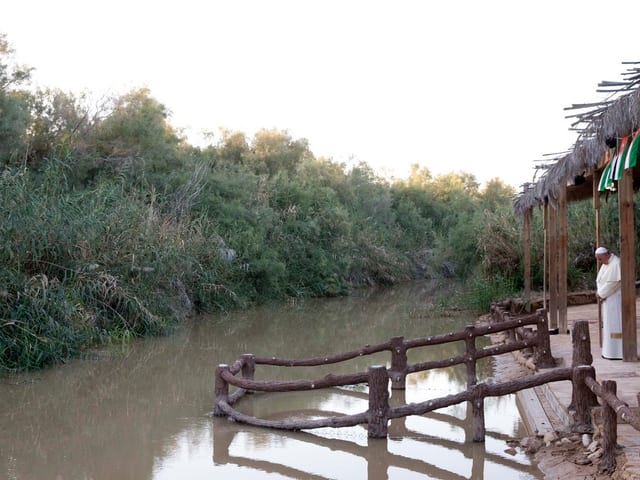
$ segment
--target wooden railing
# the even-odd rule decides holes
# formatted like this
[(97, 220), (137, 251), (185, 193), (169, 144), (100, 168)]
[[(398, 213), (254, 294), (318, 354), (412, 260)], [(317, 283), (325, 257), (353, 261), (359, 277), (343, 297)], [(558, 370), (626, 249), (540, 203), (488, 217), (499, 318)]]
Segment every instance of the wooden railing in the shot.
[(591, 344), (588, 321), (577, 321), (573, 327), (572, 338), (573, 353), (572, 364), (574, 369), (573, 390), (572, 400), (568, 410), (575, 411), (575, 417), (572, 427), (573, 431), (594, 432), (592, 408), (600, 405), (598, 398), (602, 404), (602, 442), (603, 454), (599, 463), (599, 471), (604, 472), (610, 472), (615, 469), (616, 463), (615, 457), (617, 441), (617, 430), (618, 416), (625, 422), (640, 432), (640, 417), (630, 409), (628, 405), (617, 397), (617, 382), (610, 380), (605, 380), (600, 383), (596, 381), (596, 374), (592, 362), (592, 357), (590, 348)]
[[(572, 430), (578, 432), (593, 432), (591, 408), (599, 405), (598, 398), (603, 401), (603, 456), (600, 462), (601, 469), (607, 471), (615, 467), (615, 449), (617, 438), (617, 415), (640, 432), (640, 418), (616, 396), (616, 383), (612, 381), (597, 383), (591, 357), (588, 321), (579, 321), (574, 325), (572, 366), (554, 369), (510, 381), (489, 384), (477, 382), (476, 363), (479, 359), (520, 350), (531, 350), (538, 368), (552, 367), (555, 361), (551, 355), (546, 312), (542, 309), (531, 315), (512, 317), (498, 307), (493, 310), (493, 322), (467, 326), (463, 331), (406, 340), (402, 337), (394, 337), (383, 343), (336, 355), (304, 359), (282, 359), (274, 357), (257, 357), (251, 354), (244, 354), (232, 364), (220, 364), (216, 370), (214, 415), (230, 417), (237, 421), (257, 426), (288, 430), (302, 430), (329, 427), (343, 427), (367, 424), (369, 438), (382, 438), (387, 436), (389, 420), (410, 415), (419, 415), (466, 401), (471, 404), (472, 442), (482, 442), (485, 436), (484, 411), (484, 398), (501, 396), (557, 381), (572, 381), (573, 393), (569, 410), (574, 412)], [(368, 383), (368, 409), (361, 413), (303, 420), (274, 420), (262, 419), (242, 413), (232, 406), (248, 391), (285, 392), (309, 390), (359, 384)], [(464, 364), (467, 372), (467, 389), (462, 392), (418, 403), (391, 406), (389, 402), (389, 381), (393, 389), (405, 389), (406, 374)], [(366, 372), (337, 375), (330, 374), (314, 380), (275, 381), (254, 379), (256, 365), (266, 365), (291, 367), (328, 365), (384, 351), (391, 352), (390, 368), (380, 365), (371, 365)], [(450, 358), (412, 364), (407, 364), (407, 353), (409, 349), (451, 342), (465, 342), (465, 353)], [(478, 348), (476, 342), (477, 337), (506, 332), (506, 343)], [(230, 395), (230, 386), (238, 388)]]
[[(298, 430), (328, 427), (342, 427), (367, 424), (369, 437), (386, 437), (388, 420), (404, 416), (421, 414), (467, 401), (471, 403), (473, 422), (473, 441), (484, 441), (485, 432), (484, 417), (484, 398), (504, 395), (551, 381), (570, 379), (570, 370), (558, 370), (516, 381), (492, 384), (477, 383), (476, 364), (479, 359), (523, 349), (536, 349), (539, 363), (546, 365), (553, 362), (550, 351), (546, 313), (543, 309), (534, 314), (518, 318), (503, 318), (498, 322), (469, 325), (463, 331), (406, 340), (402, 337), (393, 337), (387, 342), (336, 355), (304, 359), (286, 359), (257, 357), (251, 354), (244, 354), (231, 365), (221, 364), (216, 371), (214, 415), (232, 417), (237, 421), (258, 426), (290, 430)], [(367, 411), (356, 414), (304, 420), (268, 420), (246, 415), (232, 407), (247, 391), (278, 392), (300, 391), (359, 384), (369, 384), (369, 407)], [(393, 407), (389, 406), (388, 383), (395, 389), (405, 389), (406, 374), (453, 366), (465, 363), (467, 374), (467, 390), (453, 395), (418, 403)], [(391, 352), (390, 370), (381, 365), (370, 366), (367, 372), (338, 375), (330, 374), (314, 380), (275, 381), (254, 379), (256, 365), (266, 365), (292, 367), (329, 365), (384, 351)], [(465, 353), (449, 358), (412, 364), (407, 364), (407, 351), (414, 348), (441, 344), (464, 341)], [(521, 328), (535, 325), (536, 335), (510, 341), (503, 344), (478, 348), (476, 342), (478, 337)], [(228, 393), (230, 385), (238, 388), (233, 394)]]

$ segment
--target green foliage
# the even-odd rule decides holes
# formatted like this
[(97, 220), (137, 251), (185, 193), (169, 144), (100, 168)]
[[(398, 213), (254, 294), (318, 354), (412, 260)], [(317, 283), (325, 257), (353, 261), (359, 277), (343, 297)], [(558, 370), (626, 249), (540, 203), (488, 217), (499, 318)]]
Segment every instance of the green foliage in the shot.
[(16, 65), (13, 59), (13, 51), (5, 35), (0, 32), (0, 164), (18, 164), (25, 161), (27, 150), (27, 142), (26, 133), (30, 119), (27, 93), (18, 89), (29, 81), (32, 69), (28, 67)]
[(487, 312), (492, 302), (502, 300), (514, 296), (521, 290), (514, 277), (499, 275), (495, 275), (491, 277), (485, 277), (478, 275), (473, 277), (467, 282), (464, 296), (465, 296), (464, 303), (479, 312)]
[(24, 95), (17, 92), (7, 92), (0, 90), (0, 163), (5, 164), (18, 164), (23, 163), (27, 155), (27, 144), (25, 140), (24, 133), (28, 127), (29, 119), (28, 104)]
[(30, 164), (37, 165), (44, 157), (73, 150), (78, 151), (84, 138), (90, 133), (89, 114), (87, 107), (83, 104), (84, 98), (78, 99), (72, 94), (52, 89), (39, 89), (29, 97), (31, 112), (31, 123), (29, 128), (30, 136), (28, 159)]
[[(327, 159), (314, 157), (306, 139), (294, 139), (285, 131), (262, 129), (249, 139), (244, 133), (222, 129), (219, 141), (202, 149), (187, 145), (170, 123), (169, 111), (143, 87), (89, 106), (88, 98), (49, 88), (28, 93), (16, 89), (29, 78), (29, 68), (9, 67), (7, 41), (0, 35), (0, 159), (5, 166), (0, 179), (0, 370), (30, 369), (61, 361), (97, 344), (124, 345), (134, 337), (165, 332), (192, 313), (242, 308), (252, 304), (298, 297), (343, 295), (360, 286), (390, 284), (417, 277), (454, 276), (473, 285), (472, 304), (484, 309), (495, 296), (519, 287), (522, 257), (518, 225), (511, 209), (512, 190), (496, 178), (480, 190), (474, 175), (462, 172), (433, 176), (428, 168), (414, 165), (408, 179), (390, 184), (363, 162), (351, 168)], [(587, 250), (588, 238), (578, 235), (574, 249)], [(583, 267), (576, 264), (571, 279), (578, 283)]]
[(502, 206), (493, 210), (483, 209), (482, 214), (482, 225), (477, 232), (477, 247), (481, 253), (482, 261), (482, 272), (484, 277), (489, 278), (501, 276), (512, 278), (521, 278), (522, 273), (521, 264), (522, 256), (521, 225), (517, 222), (513, 209), (503, 203)]

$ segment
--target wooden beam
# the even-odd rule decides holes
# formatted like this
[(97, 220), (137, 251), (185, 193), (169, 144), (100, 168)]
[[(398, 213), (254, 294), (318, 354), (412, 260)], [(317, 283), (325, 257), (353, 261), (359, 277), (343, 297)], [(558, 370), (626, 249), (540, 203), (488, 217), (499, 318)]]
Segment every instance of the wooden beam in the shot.
[[(595, 213), (595, 232), (596, 248), (602, 246), (601, 233), (601, 222), (600, 199), (600, 193), (598, 189), (602, 173), (602, 170), (594, 172), (593, 178), (593, 193), (592, 191), (593, 206)], [(601, 303), (598, 301), (598, 333), (599, 345), (602, 349), (603, 340), (602, 335), (602, 312)], [(597, 273), (600, 266), (596, 261), (596, 270), (594, 273), (594, 278), (597, 277)]]
[(549, 243), (548, 247), (549, 267), (548, 278), (549, 276), (549, 329), (554, 330), (559, 329), (558, 320), (558, 255), (557, 220), (557, 211), (552, 205), (548, 205), (548, 231)]
[(523, 223), (523, 242), (524, 282), (524, 295), (527, 302), (531, 297), (531, 239), (530, 228), (532, 213), (532, 209), (530, 208), (524, 212)]
[(548, 287), (548, 208), (548, 204), (544, 204), (543, 207), (543, 308), (548, 311), (549, 311), (547, 299)]
[(634, 362), (638, 360), (637, 347), (636, 312), (635, 303), (636, 299), (635, 290), (635, 234), (633, 188), (633, 169), (626, 169), (618, 184), (618, 201), (619, 213), (621, 278), (622, 314), (623, 356), (624, 361)]
[(566, 185), (561, 188), (558, 204), (557, 216), (558, 234), (558, 246), (557, 251), (558, 265), (557, 269), (558, 275), (558, 326), (560, 333), (569, 333), (567, 315), (567, 220), (567, 202)]

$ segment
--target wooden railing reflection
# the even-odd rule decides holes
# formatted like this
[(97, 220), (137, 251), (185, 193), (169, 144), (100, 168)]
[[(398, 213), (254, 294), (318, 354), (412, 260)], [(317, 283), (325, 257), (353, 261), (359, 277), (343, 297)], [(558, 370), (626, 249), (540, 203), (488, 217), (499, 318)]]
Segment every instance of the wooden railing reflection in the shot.
[[(487, 451), (484, 444), (469, 442), (472, 432), (469, 414), (464, 419), (444, 413), (431, 412), (424, 417), (442, 422), (461, 429), (464, 433), (464, 440), (456, 441), (425, 434), (407, 427), (405, 416), (390, 421), (389, 430), (389, 441), (407, 438), (458, 453), (472, 462), (471, 476), (465, 476), (454, 473), (424, 459), (417, 459), (391, 452), (377, 441), (369, 439), (369, 445), (360, 445), (352, 441), (324, 437), (306, 432), (279, 432), (278, 436), (301, 442), (312, 447), (324, 447), (334, 452), (346, 453), (366, 461), (368, 473), (366, 479), (387, 478), (384, 474), (390, 467), (401, 468), (434, 478), (460, 479), (469, 478), (480, 480), (484, 478), (485, 463), (489, 462), (519, 472), (527, 466), (517, 460)], [(238, 430), (234, 423), (218, 422), (213, 427), (213, 462), (218, 465), (233, 464), (266, 472), (296, 478), (322, 479), (326, 477), (279, 463), (239, 456), (230, 455), (230, 447)], [(486, 436), (502, 442), (513, 440), (511, 436), (489, 431)], [(394, 391), (392, 404), (405, 404), (404, 391)], [(326, 411), (307, 412), (326, 415)], [(353, 394), (358, 392), (340, 391), (344, 393)]]

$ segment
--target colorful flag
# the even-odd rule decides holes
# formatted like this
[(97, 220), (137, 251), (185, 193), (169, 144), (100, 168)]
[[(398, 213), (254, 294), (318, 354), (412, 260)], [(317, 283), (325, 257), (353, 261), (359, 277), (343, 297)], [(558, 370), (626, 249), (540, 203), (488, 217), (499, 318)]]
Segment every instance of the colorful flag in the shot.
[(625, 154), (624, 167), (626, 169), (631, 168), (637, 165), (638, 152), (640, 145), (640, 129), (634, 133), (626, 155)]
[(613, 184), (612, 176), (611, 175), (611, 171), (613, 163), (613, 158), (605, 167), (601, 175), (600, 180), (598, 186), (598, 191), (604, 191), (608, 188)]
[(622, 138), (618, 147), (617, 152), (614, 158), (614, 166), (612, 167), (613, 171), (612, 172), (613, 180), (620, 180), (623, 176), (625, 164), (625, 159), (627, 155), (629, 143), (630, 136)]

